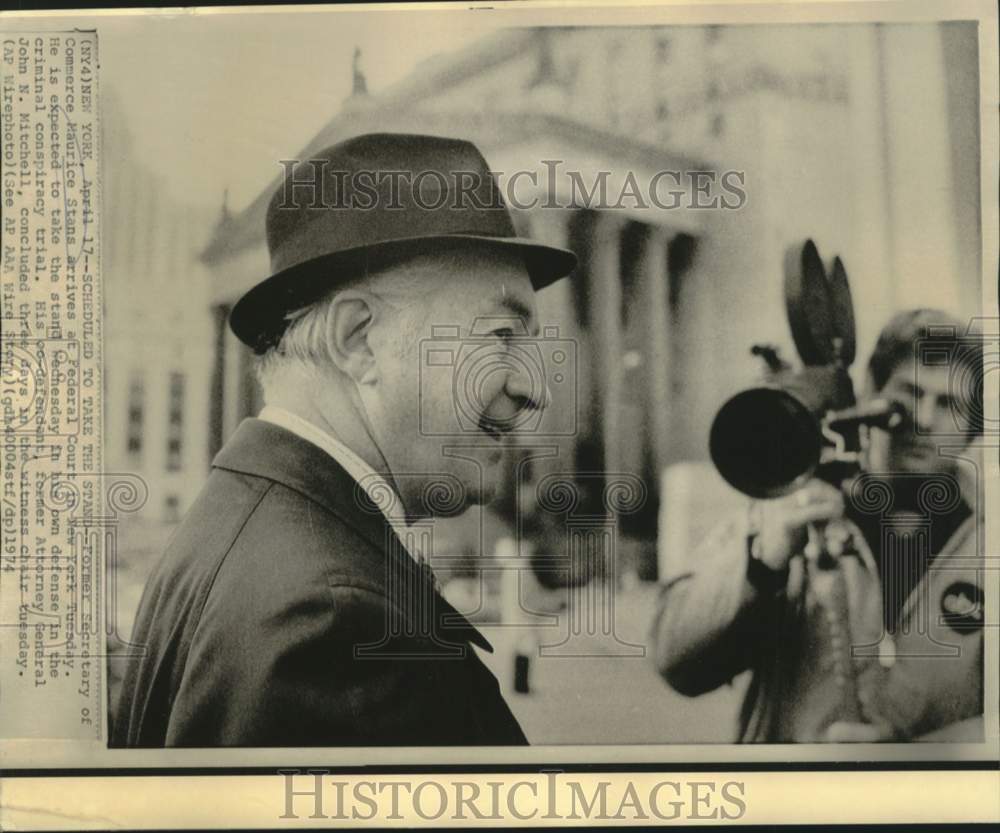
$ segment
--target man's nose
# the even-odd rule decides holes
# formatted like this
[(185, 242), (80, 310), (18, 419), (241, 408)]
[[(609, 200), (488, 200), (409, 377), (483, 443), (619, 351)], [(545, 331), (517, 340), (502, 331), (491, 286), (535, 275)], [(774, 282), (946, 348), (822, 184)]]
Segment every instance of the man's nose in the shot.
[(936, 404), (931, 396), (924, 396), (919, 398), (914, 402), (913, 413), (919, 433), (929, 433), (935, 429), (938, 417)]
[(508, 395), (518, 403), (519, 410), (544, 410), (551, 403), (551, 393), (546, 378), (533, 378), (531, 374), (519, 368), (511, 371), (508, 375), (506, 386)]

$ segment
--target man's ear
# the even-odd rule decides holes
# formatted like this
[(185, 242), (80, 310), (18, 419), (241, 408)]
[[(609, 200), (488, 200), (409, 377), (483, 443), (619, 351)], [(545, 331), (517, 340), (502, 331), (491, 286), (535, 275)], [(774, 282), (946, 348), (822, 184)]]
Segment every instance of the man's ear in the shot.
[(326, 341), (331, 359), (338, 368), (359, 384), (371, 383), (377, 376), (377, 367), (374, 354), (369, 343), (370, 331), (375, 316), (371, 298), (364, 293), (353, 290), (345, 290), (332, 298), (330, 313), (326, 318)]

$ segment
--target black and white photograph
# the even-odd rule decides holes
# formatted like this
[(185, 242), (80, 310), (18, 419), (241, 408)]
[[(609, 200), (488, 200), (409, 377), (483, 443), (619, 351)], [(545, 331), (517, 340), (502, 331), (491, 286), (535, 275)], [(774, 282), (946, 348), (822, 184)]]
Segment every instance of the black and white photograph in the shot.
[[(663, 767), (898, 766), (985, 776), (999, 756), (997, 500), (1000, 496), (996, 7), (971, 2), (692, 6), (429, 4), (3, 13), (2, 17), (2, 270), (3, 548), (0, 554), (0, 765), (29, 772), (229, 767), (285, 772), (270, 822), (377, 804), (355, 788), (314, 805), (309, 766), (533, 766), (645, 768), (620, 802), (568, 783), (569, 819), (752, 819), (745, 782), (706, 774), (705, 787), (651, 777)], [(462, 790), (441, 799), (440, 818), (462, 818)], [(47, 824), (42, 810), (8, 818), (30, 830)], [(477, 785), (470, 807), (495, 808)], [(511, 792), (498, 812), (520, 820)]]

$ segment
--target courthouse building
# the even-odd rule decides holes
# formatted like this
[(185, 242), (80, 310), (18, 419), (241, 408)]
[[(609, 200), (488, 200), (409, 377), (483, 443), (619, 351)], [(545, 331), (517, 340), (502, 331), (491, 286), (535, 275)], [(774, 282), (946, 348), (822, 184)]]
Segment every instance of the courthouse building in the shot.
[[(176, 523), (203, 484), (208, 465), (208, 425), (212, 337), (208, 297), (208, 274), (198, 258), (215, 219), (210, 212), (172, 202), (162, 181), (137, 158), (112, 91), (103, 95), (102, 265), (104, 301), (104, 470), (110, 474), (127, 472), (141, 476), (149, 492), (137, 517), (156, 527)], [(152, 540), (152, 549), (157, 550), (156, 535), (148, 529), (130, 541)]]
[[(760, 373), (748, 347), (759, 342), (775, 343), (794, 361), (782, 300), (782, 265), (786, 248), (812, 237), (827, 261), (839, 254), (848, 268), (858, 320), (860, 367), (889, 313), (902, 306), (933, 305), (963, 312), (977, 309), (980, 296), (977, 64), (975, 27), (946, 24), (910, 26), (567, 28), (508, 30), (418, 65), (407, 79), (377, 94), (368, 94), (356, 67), (354, 93), (304, 148), (289, 148), (288, 158), (300, 158), (356, 134), (373, 131), (416, 132), (468, 138), (478, 145), (496, 172), (535, 171), (537, 196), (566, 206), (517, 211), (523, 231), (547, 243), (573, 248), (582, 258), (575, 275), (539, 293), (540, 320), (577, 345), (577, 390), (557, 392), (554, 408), (568, 413), (577, 402), (575, 435), (559, 440), (562, 466), (642, 475), (651, 492), (646, 507), (623, 522), (623, 532), (641, 542), (655, 541), (659, 474), (670, 464), (707, 458), (707, 429), (720, 402)], [(225, 212), (202, 256), (211, 276), (210, 303), (214, 326), (209, 455), (260, 402), (249, 354), (226, 329), (227, 314), (242, 292), (269, 272), (264, 233), (266, 206), (281, 177), (276, 159), (274, 183), (239, 214)], [(630, 174), (643, 192), (661, 171), (680, 172), (677, 206), (618, 199)], [(695, 172), (708, 172), (718, 186), (727, 172), (746, 198), (705, 208)], [(557, 161), (559, 172), (575, 171), (588, 189), (605, 177), (607, 201), (588, 202), (567, 176), (557, 176), (553, 196), (548, 177)], [(519, 178), (517, 192), (525, 202), (533, 193), (529, 177)]]

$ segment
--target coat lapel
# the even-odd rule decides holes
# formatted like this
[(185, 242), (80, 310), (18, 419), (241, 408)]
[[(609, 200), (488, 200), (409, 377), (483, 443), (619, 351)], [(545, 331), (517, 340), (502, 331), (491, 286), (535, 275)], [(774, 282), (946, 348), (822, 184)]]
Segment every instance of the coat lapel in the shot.
[[(212, 467), (266, 479), (282, 484), (319, 504), (362, 536), (376, 550), (386, 556), (385, 568), (410, 577), (409, 586), (432, 584), (432, 576), (409, 555), (389, 522), (363, 489), (338, 462), (323, 450), (288, 430), (267, 421), (251, 418), (243, 421), (212, 462)], [(434, 590), (437, 629), (443, 630), (442, 637), (469, 640), (490, 652), (494, 649), (481, 632)]]
[(929, 594), (931, 584), (939, 577), (953, 575), (966, 571), (975, 576), (981, 565), (978, 549), (980, 540), (977, 536), (977, 517), (973, 515), (966, 519), (952, 535), (939, 554), (934, 557), (926, 573), (911, 592), (901, 610), (899, 618), (900, 623), (908, 622), (921, 610), (923, 598)]

